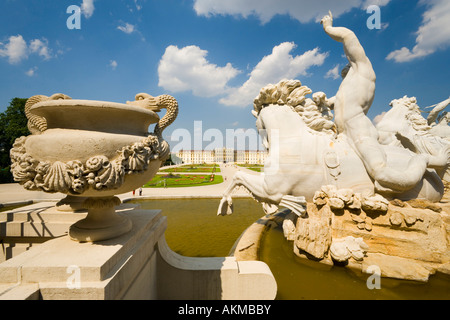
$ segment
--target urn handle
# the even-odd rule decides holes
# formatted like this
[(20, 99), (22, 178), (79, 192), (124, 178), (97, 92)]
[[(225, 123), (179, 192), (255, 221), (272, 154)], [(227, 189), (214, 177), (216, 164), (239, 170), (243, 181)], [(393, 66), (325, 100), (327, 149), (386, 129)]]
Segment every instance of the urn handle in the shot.
[(47, 121), (44, 117), (38, 116), (34, 114), (30, 111), (33, 106), (38, 103), (44, 101), (53, 100), (68, 99), (72, 99), (68, 96), (60, 93), (56, 93), (50, 97), (43, 95), (36, 95), (29, 98), (26, 103), (25, 108), (25, 114), (28, 120), (28, 124), (27, 124), (29, 131), (33, 134), (40, 134), (47, 130)]
[(162, 95), (155, 97), (145, 93), (140, 93), (136, 95), (135, 101), (131, 102), (127, 102), (128, 104), (140, 106), (153, 111), (158, 112), (165, 108), (167, 111), (163, 118), (160, 119), (154, 130), (154, 134), (159, 137), (162, 137), (162, 133), (164, 129), (174, 122), (177, 117), (179, 108), (177, 100), (173, 97), (169, 95)]

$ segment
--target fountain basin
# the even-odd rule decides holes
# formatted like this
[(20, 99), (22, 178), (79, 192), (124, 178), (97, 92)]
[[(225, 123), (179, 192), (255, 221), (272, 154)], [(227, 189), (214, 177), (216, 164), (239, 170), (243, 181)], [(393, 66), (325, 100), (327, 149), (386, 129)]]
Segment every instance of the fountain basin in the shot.
[[(270, 268), (276, 279), (278, 288), (277, 300), (343, 300), (352, 299), (356, 300), (389, 299), (397, 300), (410, 299), (414, 300), (437, 299), (450, 299), (449, 289), (450, 275), (438, 273), (430, 277), (429, 281), (425, 283), (408, 280), (381, 278), (381, 289), (368, 289), (367, 281), (371, 274), (366, 274), (354, 269), (337, 266), (328, 265), (296, 256), (293, 251), (293, 243), (285, 239), (282, 226), (285, 214), (281, 212), (273, 216), (270, 222), (260, 229), (262, 235), (252, 235), (255, 242), (260, 241), (259, 249), (257, 255), (249, 260), (259, 260), (265, 262)], [(254, 233), (250, 226), (257, 220), (263, 216), (264, 212), (259, 204), (250, 199), (234, 199), (234, 205), (239, 209), (239, 213), (223, 217), (216, 217), (216, 208), (221, 199), (171, 199), (133, 200), (132, 203), (138, 203), (144, 209), (148, 210), (161, 207), (163, 213), (168, 219), (168, 228), (165, 235), (171, 249), (185, 256), (196, 257), (212, 256), (217, 257), (227, 255), (237, 238), (244, 239), (249, 232)], [(231, 250), (238, 262), (246, 251), (250, 251), (255, 245), (245, 250)]]

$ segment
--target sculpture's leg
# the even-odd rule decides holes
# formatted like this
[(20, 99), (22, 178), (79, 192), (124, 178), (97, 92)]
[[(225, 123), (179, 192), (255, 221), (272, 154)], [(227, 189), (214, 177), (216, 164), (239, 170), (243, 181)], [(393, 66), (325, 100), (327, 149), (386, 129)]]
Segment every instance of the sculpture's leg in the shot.
[(409, 190), (415, 186), (423, 177), (427, 168), (427, 162), (425, 156), (417, 155), (413, 155), (403, 171), (396, 170), (385, 165), (374, 170), (372, 175), (375, 180), (375, 189), (380, 192), (391, 191), (397, 193)]
[(425, 136), (421, 136), (417, 134), (409, 135), (406, 130), (397, 132), (396, 137), (401, 141), (403, 146), (418, 154), (426, 155), (428, 160), (428, 167), (436, 169), (442, 169), (447, 167), (449, 163), (450, 144), (440, 141), (435, 137)]
[[(278, 191), (280, 186), (272, 187), (267, 186), (266, 176), (257, 176), (239, 172), (235, 174), (232, 182), (225, 192), (218, 209), (218, 215), (229, 215), (233, 213), (233, 206), (231, 194), (234, 189), (239, 186), (244, 186), (252, 195), (255, 199), (266, 204), (266, 208), (270, 209), (267, 213), (273, 213), (273, 209), (269, 205), (280, 205), (290, 209), (299, 216), (305, 214), (306, 199), (303, 197), (297, 197), (281, 193)], [(267, 190), (272, 191), (270, 194)]]
[(125, 216), (115, 212), (115, 206), (122, 204), (118, 197), (107, 197), (105, 198), (89, 198), (84, 202), (84, 206), (88, 209), (88, 214), (86, 218), (79, 221), (70, 227), (69, 233), (70, 239), (81, 242), (93, 242), (106, 240), (117, 237), (126, 233), (131, 230), (132, 226), (131, 220)]
[(264, 186), (264, 176), (250, 175), (242, 172), (238, 172), (234, 175), (233, 180), (229, 186), (225, 191), (222, 199), (219, 205), (218, 211), (217, 215), (229, 215), (233, 213), (233, 205), (231, 196), (232, 192), (235, 188), (239, 186), (244, 186), (256, 199), (264, 201), (263, 199), (267, 197), (267, 195), (264, 191), (263, 184)]

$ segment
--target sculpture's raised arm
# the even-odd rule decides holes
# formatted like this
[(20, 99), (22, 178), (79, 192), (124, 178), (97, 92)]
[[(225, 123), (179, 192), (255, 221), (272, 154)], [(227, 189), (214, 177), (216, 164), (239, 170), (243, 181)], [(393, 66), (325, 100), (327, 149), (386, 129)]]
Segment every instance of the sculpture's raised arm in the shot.
[(354, 32), (344, 27), (333, 27), (333, 17), (330, 11), (329, 15), (325, 16), (321, 21), (325, 32), (334, 40), (343, 43), (345, 53), (352, 67), (356, 68), (362, 63), (366, 64), (370, 62), (366, 55), (365, 51)]
[(449, 98), (433, 106), (427, 108), (427, 109), (433, 107), (432, 111), (430, 112), (428, 117), (427, 118), (428, 125), (430, 125), (430, 126), (435, 123), (436, 119), (438, 119), (439, 113), (445, 109), (449, 104), (450, 106), (450, 96)]
[(333, 17), (331, 12), (329, 12), (329, 15), (323, 17), (321, 21), (321, 23), (323, 26), (325, 32), (336, 41), (341, 42), (343, 42), (345, 37), (351, 36), (353, 35), (354, 37), (354, 33), (350, 30), (344, 27), (334, 27), (333, 24)]
[(339, 134), (344, 134), (352, 147), (363, 163), (368, 173), (375, 182), (375, 186), (378, 192), (404, 192), (416, 186), (423, 177), (427, 167), (439, 168), (447, 165), (447, 155), (445, 151), (430, 155), (414, 155), (405, 167), (394, 168), (392, 165), (388, 165), (386, 152), (378, 141), (379, 135), (371, 120), (366, 115), (372, 104), (375, 93), (376, 76), (371, 63), (354, 32), (346, 28), (333, 26), (333, 17), (331, 12), (321, 20), (324, 30), (332, 39), (342, 43), (346, 55), (350, 63), (343, 71), (344, 78), (334, 99), (334, 109), (335, 123)]

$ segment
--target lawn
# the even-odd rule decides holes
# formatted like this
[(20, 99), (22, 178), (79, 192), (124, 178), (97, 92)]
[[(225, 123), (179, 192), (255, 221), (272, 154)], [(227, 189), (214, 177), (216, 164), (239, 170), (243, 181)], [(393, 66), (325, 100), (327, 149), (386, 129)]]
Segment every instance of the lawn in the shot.
[(264, 165), (254, 164), (238, 164), (238, 166), (243, 167), (250, 170), (258, 172), (262, 172), (263, 168), (264, 170)]
[(196, 174), (197, 175), (177, 174), (170, 173), (166, 175), (159, 174), (154, 177), (151, 181), (147, 183), (144, 187), (149, 188), (161, 188), (168, 187), (166, 188), (179, 187), (185, 187), (204, 186), (218, 184), (223, 182), (223, 177), (220, 175), (214, 175), (211, 182), (211, 174), (200, 175)]
[(179, 172), (188, 173), (204, 173), (202, 172), (208, 173), (212, 173), (214, 169), (214, 173), (220, 173), (220, 167), (217, 165), (212, 165), (204, 164), (202, 165), (187, 165), (175, 168), (163, 169), (159, 171), (162, 172), (168, 172), (175, 173)]

